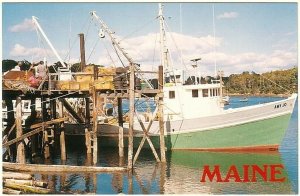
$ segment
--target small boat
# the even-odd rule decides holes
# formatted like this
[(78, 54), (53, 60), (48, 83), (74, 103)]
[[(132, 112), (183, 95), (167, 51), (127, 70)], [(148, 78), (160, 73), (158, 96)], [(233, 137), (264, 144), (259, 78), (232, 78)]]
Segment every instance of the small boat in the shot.
[(242, 102), (248, 102), (248, 98), (247, 97), (244, 97), (238, 101)]

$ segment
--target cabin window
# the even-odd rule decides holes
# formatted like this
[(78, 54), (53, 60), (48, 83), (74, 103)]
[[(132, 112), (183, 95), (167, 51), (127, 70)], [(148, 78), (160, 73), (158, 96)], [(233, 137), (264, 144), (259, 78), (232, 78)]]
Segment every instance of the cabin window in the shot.
[(196, 89), (192, 90), (192, 97), (198, 97), (198, 91), (199, 90)]
[(175, 91), (169, 91), (169, 99), (175, 99)]
[(202, 90), (203, 94), (203, 97), (208, 97), (208, 89), (204, 89)]

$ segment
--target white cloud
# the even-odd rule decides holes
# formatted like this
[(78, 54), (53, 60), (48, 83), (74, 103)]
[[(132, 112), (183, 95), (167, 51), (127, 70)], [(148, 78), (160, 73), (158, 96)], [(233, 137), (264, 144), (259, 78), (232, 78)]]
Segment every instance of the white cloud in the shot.
[[(172, 36), (176, 42), (176, 46), (169, 35), (167, 38), (168, 47), (172, 57), (171, 64), (176, 68), (193, 69), (191, 65), (193, 63), (189, 60), (200, 57), (202, 60), (198, 62), (199, 69), (207, 75), (213, 75), (215, 59), (217, 63), (217, 68), (224, 71), (225, 75), (229, 75), (233, 73), (240, 73), (244, 71), (254, 71), (258, 73), (280, 69), (285, 69), (293, 66), (297, 66), (297, 48), (289, 46), (284, 49), (277, 49), (273, 48), (273, 51), (269, 53), (247, 52), (233, 54), (229, 54), (221, 50), (221, 47), (223, 43), (223, 39), (217, 36), (215, 45), (214, 40), (212, 36), (195, 37), (195, 36), (184, 35), (176, 33), (172, 33)], [(135, 62), (140, 63), (143, 69), (148, 70), (152, 70), (153, 66), (155, 69), (160, 63), (160, 49), (159, 36), (154, 33), (152, 33), (145, 35), (136, 37), (125, 40), (120, 44), (125, 50), (129, 56), (133, 58)], [(106, 50), (102, 50), (97, 63), (108, 66), (113, 64), (110, 58), (107, 54)], [(111, 50), (110, 54), (114, 61), (118, 62), (117, 55), (113, 55), (113, 50)], [(181, 61), (180, 48), (181, 50), (185, 66), (182, 66)], [(124, 64), (128, 66), (128, 62), (125, 59)], [(216, 53), (214, 56), (214, 49), (216, 49)], [(117, 67), (122, 65), (117, 63)]]
[(233, 18), (237, 18), (239, 14), (236, 12), (224, 12), (224, 13), (217, 16), (218, 19), (224, 19)]
[(10, 27), (9, 30), (9, 31), (14, 32), (32, 31), (35, 29), (34, 24), (31, 19), (29, 19), (25, 18), (23, 22)]

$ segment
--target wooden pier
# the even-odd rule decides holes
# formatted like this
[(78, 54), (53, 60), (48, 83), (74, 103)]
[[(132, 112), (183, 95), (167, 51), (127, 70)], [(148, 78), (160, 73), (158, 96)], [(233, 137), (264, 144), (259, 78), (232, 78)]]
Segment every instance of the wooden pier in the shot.
[[(158, 72), (150, 72), (157, 75), (158, 87), (157, 89), (142, 88), (136, 83), (139, 71), (136, 64), (130, 64), (123, 74), (116, 75), (115, 69), (108, 74), (105, 73), (105, 68), (86, 66), (83, 60), (82, 72), (72, 73), (72, 80), (64, 81), (59, 80), (60, 75), (56, 73), (49, 73), (47, 77), (39, 87), (34, 89), (28, 86), (27, 77), (28, 73), (23, 73), (23, 77), (17, 79), (3, 78), (3, 95), (2, 97), (6, 104), (7, 108), (6, 128), (3, 133), (8, 138), (3, 142), (2, 146), (7, 148), (10, 159), (22, 165), (26, 168), (26, 154), (34, 156), (39, 150), (47, 160), (51, 155), (50, 145), (58, 144), (61, 155), (61, 160), (65, 161), (68, 155), (66, 150), (65, 121), (71, 118), (74, 123), (85, 127), (85, 143), (87, 156), (91, 156), (93, 165), (95, 168), (98, 161), (98, 145), (104, 137), (99, 137), (97, 134), (99, 122), (101, 124), (101, 119), (105, 119), (106, 113), (103, 106), (111, 99), (118, 109), (118, 117), (115, 121), (115, 125), (118, 126), (118, 134), (113, 134), (118, 140), (119, 155), (120, 159), (124, 157), (124, 137), (128, 137), (128, 145), (127, 170), (132, 170), (136, 162), (146, 140), (151, 148), (157, 162), (166, 162), (165, 151), (163, 113), (163, 70), (160, 65)], [(158, 108), (150, 121), (150, 124), (146, 127), (136, 114), (135, 99), (143, 97), (156, 97)], [(147, 134), (157, 112), (158, 114), (160, 126), (160, 153), (157, 152), (148, 134)], [(144, 132), (143, 138), (136, 152), (134, 153), (133, 143), (135, 136), (135, 132), (133, 128), (135, 114), (137, 117), (138, 121)], [(129, 113), (128, 111), (129, 125), (128, 134), (124, 135), (122, 104), (123, 99), (129, 99)], [(22, 100), (31, 100), (31, 114), (25, 122), (25, 127), (22, 123)], [(79, 112), (68, 102), (68, 98), (79, 98), (83, 99), (84, 111)], [(118, 79), (123, 75), (125, 75), (129, 84), (123, 88), (118, 89), (122, 81)], [(37, 99), (41, 99), (41, 113), (39, 118), (37, 112), (34, 105)], [(56, 167), (55, 171), (61, 171), (68, 170), (69, 166), (57, 165), (48, 167), (48, 169)], [(25, 152), (25, 140), (29, 140), (31, 144), (31, 152)], [(125, 167), (115, 167), (111, 168), (106, 171), (114, 171), (123, 170)], [(12, 100), (16, 100), (16, 107), (13, 106)], [(32, 167), (32, 170), (42, 168), (40, 167)], [(16, 170), (21, 170), (21, 167), (15, 167)], [(42, 122), (35, 122), (38, 118)], [(86, 167), (87, 170), (91, 169)]]

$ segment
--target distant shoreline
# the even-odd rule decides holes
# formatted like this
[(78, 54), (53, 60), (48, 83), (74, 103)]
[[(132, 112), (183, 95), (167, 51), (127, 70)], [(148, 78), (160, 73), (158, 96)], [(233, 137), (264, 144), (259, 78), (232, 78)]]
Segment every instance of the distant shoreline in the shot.
[[(248, 97), (252, 96), (261, 97), (279, 97), (286, 98), (292, 95), (290, 94), (245, 94), (233, 93), (230, 93), (226, 94), (227, 95), (231, 97)], [(224, 95), (225, 97), (225, 93)]]

